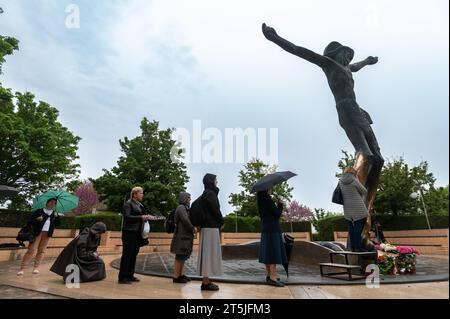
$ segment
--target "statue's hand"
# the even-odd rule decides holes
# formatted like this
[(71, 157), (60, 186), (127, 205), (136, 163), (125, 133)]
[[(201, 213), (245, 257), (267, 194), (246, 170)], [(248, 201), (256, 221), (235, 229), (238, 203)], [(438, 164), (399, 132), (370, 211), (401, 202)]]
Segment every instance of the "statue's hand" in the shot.
[(372, 65), (377, 63), (378, 61), (378, 57), (369, 56), (366, 60), (368, 65)]
[(262, 25), (262, 31), (265, 37), (269, 40), (273, 40), (277, 34), (274, 28), (267, 26), (264, 22)]

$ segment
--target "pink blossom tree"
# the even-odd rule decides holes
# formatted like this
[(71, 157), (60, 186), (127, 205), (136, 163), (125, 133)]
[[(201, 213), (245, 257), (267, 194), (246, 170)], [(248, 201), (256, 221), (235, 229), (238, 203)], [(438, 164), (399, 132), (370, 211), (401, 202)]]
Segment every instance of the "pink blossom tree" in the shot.
[(90, 181), (87, 181), (80, 185), (77, 189), (74, 194), (75, 196), (79, 197), (79, 204), (77, 208), (72, 211), (76, 215), (88, 214), (92, 212), (93, 208), (96, 208), (99, 202), (97, 193)]
[(300, 204), (298, 201), (294, 200), (290, 202), (285, 211), (283, 214), (284, 219), (291, 224), (291, 232), (293, 232), (293, 222), (308, 221), (310, 221), (313, 217), (313, 213), (310, 208)]

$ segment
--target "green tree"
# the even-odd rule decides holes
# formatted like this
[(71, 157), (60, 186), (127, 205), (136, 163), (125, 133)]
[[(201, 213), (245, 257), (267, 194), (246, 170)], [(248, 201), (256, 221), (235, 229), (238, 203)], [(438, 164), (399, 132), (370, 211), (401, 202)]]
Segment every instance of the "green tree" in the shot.
[[(16, 39), (12, 37), (0, 35), (0, 74), (2, 74), (2, 65), (5, 61), (5, 56), (10, 55), (12, 55), (14, 51), (19, 49), (19, 41)], [(2, 8), (0, 6), (0, 14), (4, 13), (3, 12)]]
[(17, 102), (13, 104), (13, 97), (10, 90), (2, 88), (0, 92), (0, 147), (0, 184), (16, 187), (20, 190), (20, 195), (13, 198), (9, 208), (27, 208), (31, 199), (38, 193), (51, 188), (62, 188), (66, 182), (77, 177), (79, 165), (73, 162), (79, 158), (76, 154), (80, 138), (76, 136), (61, 124), (58, 120), (59, 113), (57, 109), (44, 102), (35, 102), (33, 93), (16, 93), (15, 97)]
[[(268, 174), (276, 171), (277, 167), (276, 165), (270, 166), (257, 159), (250, 160), (239, 173), (239, 185), (243, 190), (238, 193), (232, 193), (229, 197), (229, 203), (235, 208), (235, 212), (240, 216), (258, 216), (256, 200), (256, 194), (252, 194), (250, 191), (252, 187), (259, 179)], [(290, 201), (292, 197), (291, 193), (293, 188), (289, 187), (288, 183), (285, 182), (274, 187), (274, 193), (284, 198), (285, 200)]]
[[(100, 200), (105, 200), (109, 209), (120, 211), (125, 200), (129, 198), (129, 194), (132, 187), (139, 186), (143, 188), (145, 193), (143, 203), (151, 214), (162, 215), (177, 206), (179, 192), (185, 191), (185, 185), (189, 180), (184, 163), (171, 159), (176, 142), (171, 137), (173, 129), (160, 130), (158, 121), (150, 121), (145, 117), (141, 122), (141, 135), (131, 139), (125, 138), (119, 141), (123, 154), (119, 159), (116, 166), (109, 171), (104, 169), (104, 174), (97, 179), (92, 180), (95, 188), (100, 196)], [(180, 149), (178, 155), (182, 154)]]
[[(433, 214), (441, 214), (448, 215), (449, 211), (449, 187), (448, 185), (444, 187), (430, 187), (430, 189), (423, 192), (423, 197), (426, 208), (428, 213)], [(418, 203), (419, 211), (423, 211), (422, 207), (422, 203)]]
[(340, 151), (343, 153), (343, 157), (339, 160), (338, 165), (339, 170), (340, 168), (340, 172), (335, 173), (336, 178), (337, 177), (340, 177), (342, 174), (345, 168), (349, 167), (353, 167), (355, 163), (356, 159), (354, 155), (347, 151), (343, 150)]
[(387, 213), (396, 215), (405, 214), (415, 214), (419, 209), (420, 202), (410, 197), (411, 193), (420, 189), (425, 190), (433, 189), (435, 180), (432, 173), (428, 172), (428, 163), (425, 161), (421, 162), (418, 166), (410, 167), (401, 156), (399, 159), (395, 159), (386, 163), (381, 173), (379, 185), (379, 189), (375, 198), (374, 205), (374, 213), (383, 214)]

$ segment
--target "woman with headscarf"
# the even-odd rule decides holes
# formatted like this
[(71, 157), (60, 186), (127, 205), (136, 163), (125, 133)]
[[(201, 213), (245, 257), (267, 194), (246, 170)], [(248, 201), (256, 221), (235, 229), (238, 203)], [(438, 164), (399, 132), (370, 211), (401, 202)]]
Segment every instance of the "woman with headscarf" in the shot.
[(175, 227), (174, 235), (172, 239), (170, 251), (175, 255), (174, 275), (173, 282), (176, 283), (187, 283), (191, 279), (183, 274), (184, 263), (190, 256), (192, 252), (194, 238), (196, 233), (196, 229), (192, 224), (189, 217), (189, 213), (191, 197), (190, 193), (182, 192), (179, 195), (179, 205), (176, 210), (174, 215)]
[(222, 275), (223, 273), (222, 258), (220, 236), (220, 229), (222, 229), (224, 224), (224, 220), (221, 212), (218, 198), (219, 188), (217, 187), (218, 183), (216, 175), (210, 174), (206, 174), (203, 179), (204, 191), (202, 195), (203, 221), (201, 225), (201, 229), (198, 258), (197, 270), (197, 274), (203, 277), (201, 288), (201, 290), (206, 290), (215, 291), (219, 290), (219, 286), (211, 282), (209, 277)]
[(97, 252), (97, 248), (100, 244), (101, 234), (106, 233), (106, 225), (102, 222), (96, 222), (92, 227), (87, 227), (70, 243), (64, 249), (60, 254), (52, 266), (50, 270), (58, 275), (63, 276), (64, 280), (73, 272), (73, 268), (66, 268), (70, 265), (75, 265), (79, 270), (79, 282), (85, 282), (98, 281), (104, 279), (106, 276), (105, 265), (103, 261), (99, 256)]
[(287, 257), (285, 247), (283, 241), (281, 229), (279, 221), (283, 211), (283, 204), (281, 198), (277, 198), (277, 206), (271, 198), (273, 191), (271, 189), (264, 191), (257, 192), (257, 205), (262, 225), (259, 256), (259, 262), (265, 264), (266, 268), (266, 283), (273, 286), (282, 287), (285, 285), (277, 279), (276, 267), (277, 264), (283, 264), (287, 263)]

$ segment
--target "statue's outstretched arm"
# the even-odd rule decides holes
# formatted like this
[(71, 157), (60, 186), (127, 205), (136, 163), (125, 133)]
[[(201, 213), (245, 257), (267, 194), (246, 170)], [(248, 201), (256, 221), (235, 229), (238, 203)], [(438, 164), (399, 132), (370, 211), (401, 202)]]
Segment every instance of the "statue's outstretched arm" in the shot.
[(378, 57), (369, 56), (369, 57), (362, 61), (354, 63), (349, 65), (351, 71), (353, 72), (357, 72), (364, 67), (368, 65), (372, 65), (377, 63), (378, 61)]
[(262, 30), (265, 37), (270, 41), (274, 42), (286, 51), (302, 58), (321, 67), (324, 67), (328, 60), (325, 57), (310, 50), (296, 45), (279, 36), (274, 29), (268, 26), (264, 23), (262, 26)]

